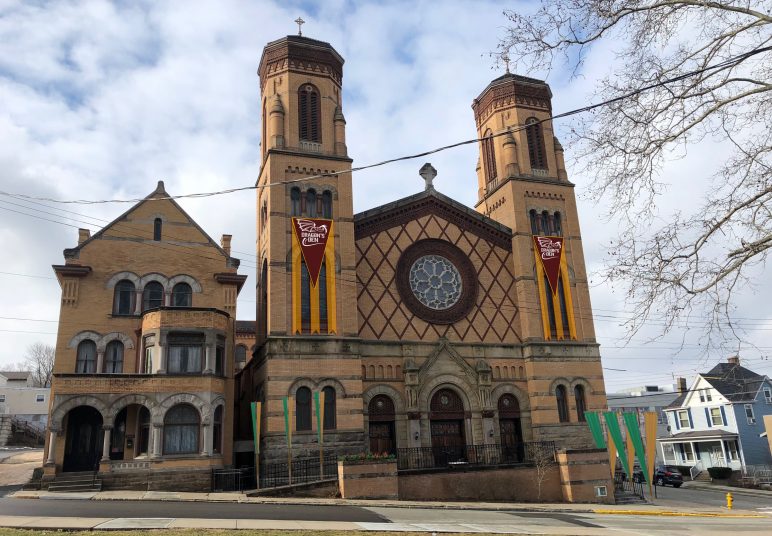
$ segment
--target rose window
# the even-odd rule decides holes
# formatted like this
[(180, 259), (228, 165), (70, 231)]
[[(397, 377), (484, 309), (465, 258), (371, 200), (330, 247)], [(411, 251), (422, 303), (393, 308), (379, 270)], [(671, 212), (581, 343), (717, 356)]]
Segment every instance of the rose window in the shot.
[(410, 288), (417, 299), (428, 308), (435, 310), (445, 310), (456, 304), (461, 296), (463, 288), (461, 275), (456, 267), (447, 259), (438, 255), (425, 255), (415, 261), (410, 269), (409, 276)]

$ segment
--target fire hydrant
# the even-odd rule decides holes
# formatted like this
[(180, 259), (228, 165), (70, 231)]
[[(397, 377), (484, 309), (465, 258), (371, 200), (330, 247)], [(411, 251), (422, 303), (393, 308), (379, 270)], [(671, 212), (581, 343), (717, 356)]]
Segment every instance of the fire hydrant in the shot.
[(727, 493), (726, 495), (727, 509), (730, 510), (732, 509), (733, 499), (733, 497), (731, 493)]

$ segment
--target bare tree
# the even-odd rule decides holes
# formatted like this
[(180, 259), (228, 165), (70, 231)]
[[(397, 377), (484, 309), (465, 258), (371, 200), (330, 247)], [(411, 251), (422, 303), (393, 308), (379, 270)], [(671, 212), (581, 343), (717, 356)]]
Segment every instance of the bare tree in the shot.
[(527, 460), (533, 464), (536, 472), (536, 476), (535, 480), (537, 485), (537, 500), (541, 500), (542, 488), (545, 480), (555, 465), (555, 453), (553, 445), (537, 442), (527, 443), (526, 450)]
[(36, 385), (43, 387), (50, 387), (53, 371), (55, 355), (55, 347), (38, 342), (28, 346), (25, 358), (25, 370), (29, 370), (32, 374)]
[[(541, 8), (529, 16), (506, 10), (510, 24), (496, 54), (505, 54), (527, 71), (549, 70), (561, 59), (577, 75), (589, 49), (595, 43), (608, 42), (623, 59), (613, 73), (599, 82), (596, 98), (613, 102), (573, 121), (570, 146), (581, 170), (593, 178), (588, 191), (593, 200), (609, 200), (609, 216), (622, 225), (619, 238), (612, 243), (605, 276), (624, 285), (629, 303), (637, 309), (635, 317), (628, 325), (631, 336), (652, 316), (665, 320), (663, 332), (697, 319), (709, 335), (728, 328), (738, 338), (742, 336), (732, 321), (732, 293), (758, 276), (772, 246), (772, 53), (772, 2), (745, 0), (543, 0)], [(681, 209), (664, 221), (657, 216), (656, 202), (669, 182), (659, 175), (666, 160), (685, 156), (689, 145), (704, 140), (716, 141), (731, 149), (731, 155), (712, 177), (701, 177), (704, 187), (682, 202)], [(654, 84), (654, 89), (637, 92)]]

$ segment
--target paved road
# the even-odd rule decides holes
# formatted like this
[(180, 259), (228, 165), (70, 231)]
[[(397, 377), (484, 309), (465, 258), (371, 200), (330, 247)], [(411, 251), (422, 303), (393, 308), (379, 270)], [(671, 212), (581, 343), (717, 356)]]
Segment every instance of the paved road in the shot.
[(322, 506), (189, 502), (165, 501), (96, 501), (72, 499), (47, 499), (31, 500), (3, 498), (0, 502), (0, 515), (28, 516), (69, 517), (189, 518), (218, 519), (257, 519), (323, 521), (384, 522), (384, 518), (375, 513), (362, 508), (350, 506)]
[[(677, 488), (667, 487), (657, 487), (658, 498), (654, 499), (654, 503), (661, 506), (674, 505), (708, 507), (716, 507), (716, 511), (722, 511), (726, 504), (726, 492), (719, 490), (690, 489), (686, 487)], [(733, 493), (734, 508), (751, 510), (772, 511), (772, 501), (769, 497), (753, 496), (740, 493)]]

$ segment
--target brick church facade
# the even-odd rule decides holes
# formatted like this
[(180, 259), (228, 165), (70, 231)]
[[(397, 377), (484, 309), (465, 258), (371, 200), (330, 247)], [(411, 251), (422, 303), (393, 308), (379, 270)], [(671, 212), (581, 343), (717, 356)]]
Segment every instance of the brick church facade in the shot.
[[(262, 401), (261, 463), (286, 460), (284, 398), (293, 416), (293, 456), (312, 457), (319, 447), (313, 393), (325, 393), (324, 440), (328, 453), (391, 452), (410, 447), (456, 449), (474, 445), (498, 445), (516, 450), (523, 442), (548, 440), (563, 448), (591, 447), (591, 438), (582, 412), (607, 406), (599, 350), (595, 337), (573, 184), (568, 181), (561, 147), (551, 130), (551, 91), (545, 82), (508, 73), (490, 83), (472, 104), (480, 145), (475, 208), (465, 206), (433, 188), (431, 165), (421, 169), (427, 185), (417, 194), (355, 214), (343, 111), (343, 59), (329, 43), (293, 35), (267, 44), (259, 65), (262, 118), (261, 168), (257, 185), (257, 321), (236, 321), (236, 298), (246, 280), (231, 253), (228, 234), (217, 245), (164, 190), (163, 182), (145, 199), (93, 236), (82, 230), (77, 247), (65, 251), (65, 264), (54, 266), (62, 291), (45, 469), (46, 478), (74, 471), (99, 471), (107, 487), (206, 488), (212, 468), (253, 463), (250, 402)], [(291, 218), (321, 218), (333, 221), (317, 283), (313, 285)], [(534, 247), (534, 236), (560, 237), (564, 251), (553, 290)]]

